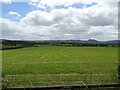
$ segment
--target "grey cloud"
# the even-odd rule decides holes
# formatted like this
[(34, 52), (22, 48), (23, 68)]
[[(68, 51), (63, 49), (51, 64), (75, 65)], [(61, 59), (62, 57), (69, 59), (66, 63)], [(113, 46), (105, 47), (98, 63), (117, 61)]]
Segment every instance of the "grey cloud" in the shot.
[[(7, 20), (6, 22), (2, 22), (2, 37), (5, 38), (15, 38), (16, 39), (22, 37), (20, 35), (21, 31), (20, 30), (15, 28), (16, 27), (13, 23), (9, 22), (7, 24)], [(1, 22), (0, 21), (0, 23), (1, 23)]]
[(89, 17), (89, 19), (83, 19), (83, 23), (84, 21), (85, 25), (96, 26), (101, 26), (112, 25), (114, 23), (114, 19), (108, 18), (110, 17), (99, 16), (97, 17)]

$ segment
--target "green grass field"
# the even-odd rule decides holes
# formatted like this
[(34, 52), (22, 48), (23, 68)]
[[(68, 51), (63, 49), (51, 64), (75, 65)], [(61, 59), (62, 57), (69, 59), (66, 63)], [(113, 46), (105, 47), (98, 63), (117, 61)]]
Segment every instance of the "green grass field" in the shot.
[(67, 47), (49, 46), (45, 46), (41, 47), (37, 47), (25, 48), (10, 50), (3, 50), (2, 52), (3, 66), (3, 76), (4, 74), (3, 85), (5, 87), (25, 87), (42, 86), (61, 85), (70, 85), (89, 84), (114, 83), (118, 81), (117, 79), (118, 69), (117, 71), (118, 65), (118, 48), (116, 47)]

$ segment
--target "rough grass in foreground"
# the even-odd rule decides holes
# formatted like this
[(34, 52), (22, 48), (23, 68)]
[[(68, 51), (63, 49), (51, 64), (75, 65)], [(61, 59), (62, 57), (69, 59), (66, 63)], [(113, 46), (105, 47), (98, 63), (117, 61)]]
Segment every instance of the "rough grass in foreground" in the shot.
[(3, 53), (3, 75), (4, 73), (3, 86), (6, 87), (25, 87), (42, 86), (61, 85), (70, 85), (89, 84), (100, 84), (105, 83), (103, 84), (114, 83), (118, 82), (117, 77), (118, 71), (117, 73), (118, 63), (118, 48), (116, 47), (70, 47), (47, 46), (43, 47), (39, 47), (25, 48), (12, 50), (8, 50), (2, 51)]

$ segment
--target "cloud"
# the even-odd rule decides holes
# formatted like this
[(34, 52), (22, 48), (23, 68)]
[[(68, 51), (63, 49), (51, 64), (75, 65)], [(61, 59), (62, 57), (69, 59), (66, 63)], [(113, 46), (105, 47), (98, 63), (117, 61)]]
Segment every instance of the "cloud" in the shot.
[(10, 10), (9, 15), (18, 15), (18, 13), (16, 12), (11, 11)]
[(40, 3), (36, 6), (39, 8), (43, 9), (48, 8), (46, 6), (42, 5)]
[[(100, 0), (102, 1), (94, 0), (44, 0), (46, 1), (42, 0), (0, 0), (0, 2), (8, 4), (11, 4), (11, 2), (39, 2), (43, 1), (43, 3), (49, 5), (49, 6), (53, 5), (51, 6), (56, 5), (60, 4), (58, 5), (63, 4), (69, 3), (66, 5), (70, 5), (74, 3), (81, 2), (87, 3), (96, 2), (119, 2), (119, 0), (113, 0), (115, 1), (111, 0)], [(51, 2), (50, 3), (50, 1), (51, 1)], [(53, 2), (53, 3), (52, 4), (52, 2)]]
[(18, 24), (9, 20), (0, 18), (0, 24), (2, 24), (2, 34), (3, 38), (15, 39), (16, 37), (16, 39), (21, 37), (20, 36), (20, 35), (22, 31), (21, 27), (18, 25), (16, 25)]
[[(18, 22), (14, 22), (10, 20), (6, 19), (0, 18), (0, 25), (2, 25), (2, 28), (0, 30), (2, 33), (2, 38), (9, 39), (17, 39), (24, 40), (22, 39), (29, 40), (38, 40), (47, 39), (51, 39), (48, 37), (50, 34), (48, 30), (49, 27), (45, 27), (40, 26), (42, 27), (37, 27), (25, 26), (22, 24)], [(37, 29), (40, 28), (42, 29)], [(44, 29), (46, 28), (46, 30)]]
[(37, 8), (41, 9), (45, 9), (48, 8), (44, 5), (41, 5), (43, 4), (36, 2), (38, 3), (33, 2), (29, 2), (29, 5), (31, 5)]
[(38, 5), (34, 2), (29, 2), (28, 4), (33, 6), (37, 6)]
[[(48, 6), (52, 8), (58, 5), (71, 6), (76, 3), (80, 2), (85, 4), (89, 4), (93, 2), (100, 2), (97, 0), (29, 0), (32, 2), (38, 2), (42, 5), (44, 5)], [(101, 0), (103, 1), (99, 1), (102, 2), (113, 2), (113, 0)], [(114, 0), (114, 2), (118, 2), (120, 0)]]
[(1, 0), (0, 2), (2, 2), (6, 4), (11, 4), (12, 0)]
[(42, 25), (47, 26), (52, 24), (52, 17), (49, 13), (38, 10), (37, 11), (33, 11), (27, 14), (26, 17), (22, 18), (21, 21), (22, 23), (27, 25), (34, 26)]
[[(33, 11), (27, 14), (26, 17), (22, 18), (21, 21), (23, 23), (29, 25), (37, 26), (39, 25), (43, 25), (47, 26), (48, 24), (48, 26), (56, 23), (60, 25), (59, 26), (62, 24), (67, 24), (69, 25), (71, 23), (78, 25), (95, 26), (104, 26), (114, 24), (117, 19), (117, 9), (115, 10), (113, 6), (112, 8), (114, 9), (110, 9), (110, 6), (103, 4), (99, 4), (92, 6), (88, 8), (78, 9), (71, 7), (70, 7), (67, 9), (64, 8), (60, 9), (53, 9), (49, 12), (42, 11), (40, 10)], [(116, 14), (112, 14), (112, 12), (116, 12)], [(117, 5), (117, 3), (114, 4)], [(115, 17), (116, 19), (113, 18)]]
[[(53, 8), (50, 12), (46, 12), (41, 10), (37, 10), (29, 12), (25, 17), (21, 18), (20, 22), (15, 22), (5, 19), (1, 20), (1, 23), (3, 23), (3, 36), (4, 38), (17, 39), (22, 39), (24, 36), (24, 39), (35, 40), (43, 40), (47, 39), (47, 40), (68, 39), (86, 39), (93, 38), (99, 40), (110, 40), (117, 39), (118, 34), (117, 21), (118, 19), (117, 14), (118, 16), (117, 9), (117, 3), (112, 3), (114, 2), (109, 3), (105, 2), (101, 2), (89, 7), (79, 8), (69, 7), (66, 9), (67, 8), (57, 9)], [(43, 4), (46, 5), (48, 4)]]
[(17, 12), (9, 11), (9, 13), (8, 14), (13, 16), (17, 19), (22, 16)]

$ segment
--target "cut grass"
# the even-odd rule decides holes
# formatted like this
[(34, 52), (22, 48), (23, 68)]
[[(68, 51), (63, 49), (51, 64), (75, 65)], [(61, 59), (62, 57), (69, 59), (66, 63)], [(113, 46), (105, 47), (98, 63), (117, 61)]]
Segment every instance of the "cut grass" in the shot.
[(112, 83), (117, 82), (117, 78), (118, 58), (118, 48), (116, 47), (70, 47), (47, 46), (43, 47), (39, 47), (25, 48), (13, 50), (8, 50), (2, 51), (3, 53), (3, 67), (4, 81), (4, 85), (12, 87), (24, 87), (37, 86), (41, 86), (60, 85), (67, 85), (86, 84), (91, 84), (108, 83)]

